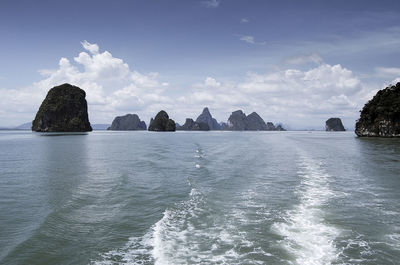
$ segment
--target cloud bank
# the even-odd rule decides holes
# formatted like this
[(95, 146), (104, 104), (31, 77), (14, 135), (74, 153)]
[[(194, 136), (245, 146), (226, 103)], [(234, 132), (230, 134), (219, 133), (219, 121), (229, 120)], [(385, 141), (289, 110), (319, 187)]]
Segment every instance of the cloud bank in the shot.
[[(325, 120), (333, 116), (342, 117), (348, 127), (353, 126), (354, 120), (358, 118), (358, 111), (376, 90), (365, 87), (357, 76), (350, 70), (338, 64), (334, 65), (325, 64), (319, 55), (312, 54), (307, 57), (297, 59), (292, 63), (315, 62), (320, 64), (307, 70), (300, 70), (293, 68), (267, 73), (248, 72), (234, 82), (227, 79), (220, 80), (212, 76), (205, 76), (202, 83), (189, 84), (184, 88), (173, 88), (179, 90), (178, 96), (171, 92), (172, 80), (160, 80), (158, 73), (143, 73), (132, 69), (124, 60), (115, 57), (108, 51), (101, 52), (98, 45), (86, 41), (82, 42), (83, 51), (71, 60), (63, 57), (59, 61), (57, 69), (39, 71), (43, 76), (42, 80), (24, 88), (16, 89), (0, 89), (1, 96), (0, 101), (0, 117), (2, 124), (17, 124), (32, 120), (48, 90), (54, 86), (64, 83), (70, 83), (78, 86), (86, 91), (89, 108), (89, 118), (92, 123), (110, 123), (115, 116), (130, 113), (136, 113), (147, 121), (161, 109), (165, 109), (176, 121), (181, 122), (187, 117), (197, 118), (203, 107), (208, 106), (213, 114), (220, 121), (226, 121), (231, 111), (242, 109), (248, 114), (255, 110), (267, 121), (282, 122), (294, 128), (305, 128), (309, 126), (322, 126)], [(397, 69), (378, 69), (380, 71), (397, 73)]]

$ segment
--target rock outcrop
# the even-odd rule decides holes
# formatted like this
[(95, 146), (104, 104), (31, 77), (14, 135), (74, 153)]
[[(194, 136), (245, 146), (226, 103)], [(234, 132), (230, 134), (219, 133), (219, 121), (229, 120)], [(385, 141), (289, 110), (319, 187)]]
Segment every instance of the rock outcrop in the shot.
[(270, 122), (269, 122), (266, 124), (262, 118), (255, 112), (253, 112), (245, 118), (246, 130), (255, 130), (253, 131), (262, 130), (274, 130), (275, 128), (275, 126)]
[(188, 118), (187, 117), (185, 124), (176, 128), (178, 129), (177, 130), (195, 131), (209, 131), (210, 129), (209, 125), (207, 123), (201, 122), (196, 122), (192, 120), (194, 119)]
[(238, 110), (233, 112), (232, 113), (228, 119), (227, 125), (226, 129), (228, 130), (241, 131), (246, 130), (246, 116), (243, 112), (242, 110)]
[(164, 111), (162, 110), (155, 116), (154, 120), (152, 117), (148, 130), (151, 131), (160, 131), (158, 132), (167, 131), (175, 131), (176, 129), (176, 125), (174, 121), (175, 120), (169, 119), (169, 118), (168, 114)]
[(367, 103), (365, 105), (361, 111), (360, 118), (356, 123), (355, 130), (356, 135), (360, 137), (400, 137), (400, 82), (395, 85), (390, 86), (377, 92), (377, 94)]
[(331, 118), (326, 121), (326, 126), (325, 124), (326, 131), (345, 131), (345, 129), (340, 118)]
[(146, 130), (147, 128), (145, 121), (141, 121), (137, 114), (127, 114), (123, 116), (117, 116), (113, 121), (111, 125), (108, 129), (109, 130)]
[(228, 120), (228, 122), (225, 128), (225, 130), (241, 131), (266, 131), (285, 130), (281, 127), (283, 126), (275, 127), (272, 122), (269, 122), (265, 123), (263, 119), (255, 112), (254, 112), (247, 116), (241, 110), (237, 110), (232, 113)]
[(51, 88), (46, 97), (42, 103), (32, 123), (31, 131), (42, 132), (82, 132), (93, 131), (88, 118), (87, 103), (85, 98), (86, 92), (78, 87), (67, 84), (62, 85)]
[(214, 119), (206, 106), (196, 120), (197, 123), (204, 123), (208, 124), (210, 130), (221, 130), (221, 126), (220, 125), (215, 118)]

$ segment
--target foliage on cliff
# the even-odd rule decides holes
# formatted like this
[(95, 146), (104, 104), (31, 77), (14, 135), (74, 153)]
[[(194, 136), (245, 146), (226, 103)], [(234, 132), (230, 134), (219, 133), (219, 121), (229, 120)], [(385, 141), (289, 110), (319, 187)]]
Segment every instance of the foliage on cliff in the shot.
[(390, 86), (377, 92), (377, 94), (369, 101), (365, 105), (361, 111), (360, 118), (357, 122), (355, 131), (358, 136), (388, 136), (386, 137), (400, 136), (400, 82), (395, 85)]
[(161, 110), (151, 122), (148, 129), (150, 131), (174, 131), (176, 130), (176, 126), (175, 122), (171, 119), (169, 119), (169, 117), (167, 113), (165, 111)]
[(67, 84), (62, 85), (51, 88), (46, 97), (42, 103), (32, 123), (32, 131), (43, 132), (78, 132), (91, 131), (92, 129), (88, 119), (87, 104), (85, 97), (86, 95), (85, 91), (78, 87)]

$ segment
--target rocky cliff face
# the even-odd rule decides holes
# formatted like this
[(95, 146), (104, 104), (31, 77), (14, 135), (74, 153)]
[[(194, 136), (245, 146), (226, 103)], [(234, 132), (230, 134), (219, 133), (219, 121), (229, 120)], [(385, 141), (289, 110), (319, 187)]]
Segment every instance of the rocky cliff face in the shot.
[(340, 118), (331, 118), (326, 121), (326, 126), (325, 124), (326, 131), (345, 131), (345, 129)]
[(178, 129), (177, 130), (195, 131), (209, 131), (210, 129), (209, 125), (207, 123), (201, 122), (200, 123), (198, 122), (193, 121), (193, 119), (187, 118), (185, 124), (176, 128)]
[(240, 110), (239, 110), (232, 112), (232, 113), (228, 119), (226, 130), (242, 131), (246, 129), (246, 115)]
[(221, 127), (217, 120), (213, 118), (209, 111), (209, 110), (207, 107), (203, 109), (202, 114), (200, 114), (196, 120), (197, 123), (204, 123), (208, 124), (210, 130), (221, 130)]
[(378, 91), (376, 95), (367, 103), (365, 105), (361, 111), (360, 118), (356, 123), (355, 134), (360, 137), (400, 137), (400, 82), (393, 86), (390, 86), (382, 90)]
[(114, 119), (111, 125), (108, 129), (109, 130), (146, 130), (147, 128), (145, 121), (141, 121), (137, 114), (127, 114), (124, 116), (119, 116)]
[(163, 110), (159, 112), (154, 119), (152, 117), (148, 130), (151, 131), (160, 131), (158, 132), (167, 131), (174, 131), (176, 130), (176, 126), (175, 122), (171, 119), (170, 120), (168, 114), (164, 111)]
[(243, 131), (243, 130), (254, 131), (265, 131), (284, 130), (281, 126), (277, 127), (275, 127), (273, 123), (269, 122), (265, 123), (263, 119), (255, 112), (254, 112), (247, 116), (240, 110), (239, 110), (232, 113), (228, 120), (228, 122), (225, 128), (225, 130)]
[(51, 88), (46, 97), (42, 103), (32, 123), (32, 131), (41, 132), (80, 132), (93, 131), (88, 118), (87, 103), (85, 98), (86, 92), (78, 87), (67, 84), (62, 85)]
[(253, 131), (262, 130), (273, 130), (275, 129), (274, 125), (270, 122), (268, 122), (268, 126), (261, 117), (255, 112), (253, 112), (245, 118), (246, 130), (255, 130)]

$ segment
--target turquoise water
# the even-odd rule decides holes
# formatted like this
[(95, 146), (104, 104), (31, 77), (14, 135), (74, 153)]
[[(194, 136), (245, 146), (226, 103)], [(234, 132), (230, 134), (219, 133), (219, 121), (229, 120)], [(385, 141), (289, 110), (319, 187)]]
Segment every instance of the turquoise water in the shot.
[(400, 264), (400, 139), (358, 139), (353, 133), (299, 132), (188, 132), (166, 133), (132, 132), (94, 132), (82, 135), (43, 136), (29, 132), (0, 131), (0, 264)]

